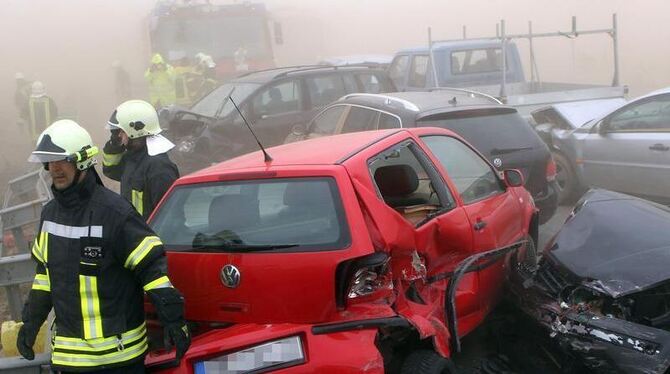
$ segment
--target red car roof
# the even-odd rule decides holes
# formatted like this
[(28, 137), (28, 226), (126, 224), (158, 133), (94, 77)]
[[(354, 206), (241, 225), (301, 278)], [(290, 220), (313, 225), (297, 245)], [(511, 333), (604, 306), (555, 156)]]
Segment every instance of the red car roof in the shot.
[[(274, 166), (305, 165), (332, 165), (372, 143), (389, 135), (410, 129), (394, 129), (386, 130), (358, 132), (331, 136), (326, 136), (278, 146), (266, 149), (273, 159), (270, 164)], [(206, 176), (216, 174), (235, 169), (244, 169), (260, 167), (267, 167), (261, 152), (255, 151), (220, 163), (193, 173), (189, 176)]]

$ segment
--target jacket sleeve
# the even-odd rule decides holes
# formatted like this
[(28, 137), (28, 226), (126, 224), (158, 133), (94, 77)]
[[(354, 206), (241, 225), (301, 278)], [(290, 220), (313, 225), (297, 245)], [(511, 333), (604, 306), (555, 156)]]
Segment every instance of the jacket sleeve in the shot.
[(162, 243), (161, 241), (136, 211), (132, 209), (128, 214), (123, 225), (122, 234), (124, 241), (124, 250), (122, 250), (122, 265), (133, 272), (156, 308), (161, 322), (165, 325), (183, 321), (183, 297), (171, 283), (167, 274), (167, 263)]
[(22, 319), (25, 325), (29, 325), (34, 329), (38, 329), (46, 319), (52, 307), (50, 287), (50, 283), (45, 263), (44, 253), (46, 253), (47, 238), (47, 234), (39, 234), (33, 244), (31, 256), (37, 263), (35, 277), (29, 295), (22, 312)]
[(114, 145), (109, 139), (103, 148), (103, 174), (109, 178), (120, 182), (125, 165), (123, 157), (125, 153), (125, 147)]
[(170, 187), (179, 177), (179, 173), (177, 167), (170, 162), (162, 162), (153, 166), (149, 169), (147, 177), (150, 194), (149, 199), (150, 206), (146, 212), (152, 212)]

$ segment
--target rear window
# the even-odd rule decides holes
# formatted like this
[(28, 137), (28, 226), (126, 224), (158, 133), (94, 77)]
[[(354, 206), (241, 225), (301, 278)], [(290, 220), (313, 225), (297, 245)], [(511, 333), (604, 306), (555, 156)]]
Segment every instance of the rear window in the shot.
[(216, 183), (177, 187), (169, 196), (152, 221), (151, 226), (161, 238), (167, 249), (175, 251), (235, 252), (269, 251), (283, 252), (329, 250), (347, 247), (350, 237), (335, 181), (331, 178), (285, 178), (279, 179)]
[(435, 126), (451, 130), (460, 135), (478, 150), (488, 156), (495, 150), (503, 153), (518, 150), (530, 149), (542, 146), (542, 141), (529, 124), (516, 111), (507, 109), (503, 110), (477, 110), (461, 111), (437, 114), (421, 118), (418, 122), (419, 126)]

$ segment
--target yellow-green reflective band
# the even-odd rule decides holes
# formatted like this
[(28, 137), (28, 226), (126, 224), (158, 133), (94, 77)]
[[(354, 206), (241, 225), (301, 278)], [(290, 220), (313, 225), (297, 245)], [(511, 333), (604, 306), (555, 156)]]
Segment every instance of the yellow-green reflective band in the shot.
[(157, 236), (148, 236), (130, 253), (125, 262), (124, 267), (131, 269), (131, 270), (135, 268), (154, 247), (158, 245), (162, 245), (162, 243)]
[(100, 303), (97, 291), (97, 277), (80, 275), (79, 274), (81, 308), (83, 320), (84, 334), (84, 339), (88, 339), (103, 338), (102, 321), (100, 313)]
[(77, 367), (90, 367), (124, 362), (140, 356), (146, 351), (148, 346), (146, 337), (144, 337), (141, 342), (129, 348), (102, 355), (93, 355), (81, 353), (77, 354), (71, 353), (66, 353), (55, 351), (52, 354), (52, 363), (55, 365)]
[(106, 166), (114, 166), (119, 164), (120, 163), (123, 156), (123, 153), (114, 154), (110, 154), (106, 153), (103, 150), (103, 165)]
[(36, 274), (32, 285), (32, 289), (50, 292), (50, 286), (48, 276), (44, 274), (38, 274), (40, 273)]
[(131, 193), (131, 200), (132, 204), (141, 216), (142, 214), (143, 216), (143, 192), (141, 191), (132, 190)]
[(41, 250), (43, 257), (45, 265), (46, 264), (48, 260), (48, 240), (49, 234), (48, 232), (44, 232), (40, 234), (42, 235), (41, 243)]
[(136, 328), (122, 334), (120, 340), (115, 336), (103, 338), (86, 340), (77, 338), (65, 337), (56, 336), (54, 340), (54, 349), (60, 349), (75, 350), (85, 352), (95, 352), (104, 351), (110, 349), (117, 348), (121, 345), (128, 345), (146, 336), (146, 325), (144, 322)]
[(48, 245), (47, 241), (48, 241), (48, 232), (41, 232), (36, 238), (33, 244), (32, 253), (36, 258), (39, 261), (43, 264), (45, 264), (47, 260), (47, 252), (46, 250)]
[(153, 289), (166, 288), (172, 288), (173, 286), (167, 276), (163, 276), (151, 282), (150, 282), (143, 287), (144, 291), (149, 291)]

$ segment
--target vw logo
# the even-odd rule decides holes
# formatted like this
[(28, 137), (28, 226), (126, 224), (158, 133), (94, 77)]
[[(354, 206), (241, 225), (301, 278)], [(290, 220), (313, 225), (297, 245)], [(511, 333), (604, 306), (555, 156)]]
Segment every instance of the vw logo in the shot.
[(498, 168), (502, 167), (502, 160), (499, 158), (495, 158), (493, 161), (494, 166)]
[(221, 269), (220, 276), (221, 281), (223, 285), (229, 288), (234, 288), (238, 287), (241, 278), (241, 274), (239, 270), (234, 265), (228, 264)]

